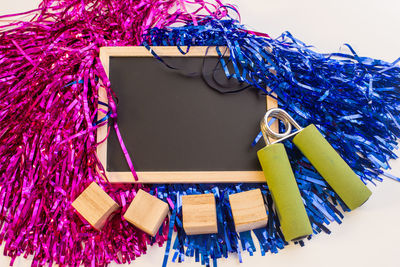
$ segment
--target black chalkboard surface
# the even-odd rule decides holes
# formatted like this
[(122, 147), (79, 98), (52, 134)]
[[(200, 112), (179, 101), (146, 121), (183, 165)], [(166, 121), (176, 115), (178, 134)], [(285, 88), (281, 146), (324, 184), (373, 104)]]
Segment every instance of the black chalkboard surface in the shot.
[[(255, 89), (250, 88), (234, 94), (222, 94), (209, 87), (200, 75), (203, 67), (210, 74), (218, 59), (213, 58), (205, 60), (201, 57), (172, 57), (164, 58), (167, 63), (179, 70), (170, 69), (154, 57), (110, 57), (109, 74), (112, 88), (118, 97), (118, 124), (125, 144), (132, 158), (135, 169), (140, 172), (199, 171), (257, 171), (261, 170), (256, 154), (257, 150), (265, 145), (263, 141), (254, 147), (250, 146), (252, 141), (260, 130), (259, 123), (266, 111), (266, 98)], [(107, 143), (107, 172), (130, 172), (112, 126)], [(216, 73), (216, 82), (210, 78), (209, 82), (222, 87), (233, 82), (226, 80), (222, 70)]]

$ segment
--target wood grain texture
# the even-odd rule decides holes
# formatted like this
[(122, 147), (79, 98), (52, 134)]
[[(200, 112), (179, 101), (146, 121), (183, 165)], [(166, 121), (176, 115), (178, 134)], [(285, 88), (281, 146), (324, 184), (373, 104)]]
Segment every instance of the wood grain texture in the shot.
[(110, 215), (119, 208), (119, 205), (105, 192), (94, 182), (93, 182), (73, 201), (72, 205), (81, 216), (92, 225), (95, 229), (100, 230), (102, 229)]
[(188, 195), (182, 196), (182, 206), (183, 226), (186, 233), (188, 235), (206, 234), (217, 233), (218, 231), (216, 214), (216, 210), (215, 199), (213, 194), (201, 194), (197, 195)]
[[(265, 183), (265, 179), (262, 171), (243, 171), (211, 172), (204, 171), (192, 172), (138, 172), (138, 181), (135, 181), (132, 172), (107, 172), (107, 140), (101, 143), (107, 136), (107, 124), (97, 129), (97, 142), (100, 143), (97, 147), (97, 154), (99, 159), (103, 166), (105, 171), (99, 170), (111, 183), (204, 183), (234, 183), (238, 182), (251, 183)], [(144, 46), (130, 47), (100, 47), (100, 59), (106, 74), (109, 78), (109, 71), (110, 57), (154, 57)], [(187, 54), (183, 55), (175, 46), (165, 46), (161, 47), (151, 47), (159, 56), (184, 57), (198, 57), (207, 56), (214, 57), (219, 56), (215, 46), (208, 47), (204, 46), (192, 46)], [(104, 87), (99, 87), (99, 100), (108, 104), (107, 95)], [(277, 103), (275, 99), (268, 96), (266, 98), (266, 108), (276, 107)], [(227, 47), (220, 47), (220, 52), (226, 56), (229, 56), (229, 51)], [(277, 129), (277, 121), (272, 126), (274, 130)], [(100, 118), (106, 115), (99, 111)], [(103, 105), (99, 105), (98, 109), (104, 109)], [(181, 47), (183, 51), (186, 51), (186, 47)]]
[[(274, 108), (278, 108), (278, 104), (277, 97), (276, 93), (271, 93), (271, 96), (267, 96), (266, 100), (267, 106), (267, 110)], [(276, 121), (272, 123), (271, 128), (273, 131), (278, 133), (279, 131), (279, 122), (277, 119)], [(270, 72), (275, 75), (276, 75), (276, 70), (270, 70)], [(270, 142), (274, 142), (276, 140), (272, 138), (268, 138), (270, 139)], [(270, 92), (272, 91), (271, 88), (267, 87), (267, 91)], [(268, 48), (268, 52), (272, 52), (271, 48)]]
[(260, 189), (256, 189), (248, 191), (235, 194), (229, 195), (229, 199), (236, 230), (237, 232), (241, 232), (259, 228), (267, 226), (268, 219), (264, 202)]
[[(100, 59), (102, 63), (104, 70), (109, 78), (109, 61), (110, 57), (154, 57), (151, 53), (146, 47), (142, 46), (129, 46), (125, 47), (100, 47)], [(176, 57), (180, 56), (185, 57), (201, 57), (206, 56), (213, 57), (217, 57), (218, 55), (217, 51), (215, 46), (191, 46), (187, 54), (182, 54), (177, 48), (176, 46), (151, 46), (151, 48), (158, 56), (163, 57)], [(221, 53), (226, 56), (229, 56), (229, 51), (227, 47), (219, 47)], [(187, 47), (182, 45), (181, 50), (186, 51)]]
[(263, 171), (214, 171), (210, 172), (204, 171), (193, 172), (181, 171), (176, 172), (137, 172), (138, 177), (138, 181), (135, 181), (133, 175), (129, 172), (108, 172), (107, 174), (108, 180), (112, 183), (149, 183), (154, 184), (177, 183), (216, 183), (214, 182), (227, 183), (243, 182), (252, 183), (266, 183)]
[(141, 230), (154, 237), (157, 233), (161, 225), (168, 213), (169, 209), (168, 204), (161, 200), (140, 189), (124, 214), (124, 218), (129, 222)]

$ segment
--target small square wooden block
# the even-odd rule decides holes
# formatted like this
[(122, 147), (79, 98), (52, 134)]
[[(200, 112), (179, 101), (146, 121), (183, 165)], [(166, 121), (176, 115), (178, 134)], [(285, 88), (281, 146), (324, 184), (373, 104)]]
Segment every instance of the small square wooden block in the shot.
[(140, 189), (137, 193), (124, 215), (124, 218), (129, 222), (138, 228), (151, 236), (155, 236), (161, 225), (168, 213), (169, 209), (168, 204), (161, 200)]
[(188, 235), (206, 234), (217, 233), (218, 231), (216, 213), (216, 208), (215, 199), (213, 194), (202, 194), (198, 195), (188, 195), (182, 196), (182, 206), (183, 226), (186, 233)]
[(248, 191), (230, 195), (229, 199), (234, 220), (235, 226), (237, 232), (241, 232), (259, 228), (267, 226), (268, 219), (262, 195), (260, 189), (256, 189)]
[(105, 192), (95, 183), (97, 182), (93, 182), (73, 201), (72, 205), (81, 216), (87, 220), (95, 229), (100, 230), (102, 229), (110, 215), (119, 208), (119, 205)]

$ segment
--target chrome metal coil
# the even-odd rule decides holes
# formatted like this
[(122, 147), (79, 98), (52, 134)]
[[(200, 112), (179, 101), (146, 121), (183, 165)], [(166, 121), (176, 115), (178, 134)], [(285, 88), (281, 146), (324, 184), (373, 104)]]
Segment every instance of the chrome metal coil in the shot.
[[(279, 108), (273, 108), (267, 111), (267, 112), (261, 121), (260, 125), (263, 136), (265, 141), (267, 145), (271, 144), (269, 138), (276, 139), (273, 143), (281, 141), (297, 133), (292, 133), (292, 126), (294, 126), (298, 131), (302, 131), (302, 127), (284, 110)], [(282, 121), (285, 127), (285, 132), (281, 133), (273, 131), (268, 124), (269, 120), (273, 118)]]

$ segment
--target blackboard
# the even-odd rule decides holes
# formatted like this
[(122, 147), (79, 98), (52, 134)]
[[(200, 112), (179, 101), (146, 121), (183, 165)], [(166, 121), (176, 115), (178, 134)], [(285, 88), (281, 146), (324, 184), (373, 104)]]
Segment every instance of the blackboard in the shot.
[[(118, 126), (140, 180), (141, 176), (150, 182), (156, 182), (164, 176), (170, 182), (228, 182), (232, 181), (255, 182), (264, 181), (256, 152), (265, 145), (262, 141), (254, 147), (250, 144), (260, 129), (259, 123), (266, 111), (266, 97), (256, 89), (250, 88), (233, 94), (223, 94), (211, 88), (209, 84), (222, 90), (244, 86), (233, 79), (227, 80), (222, 69), (217, 66), (218, 59), (214, 56), (184, 56), (177, 50), (176, 54), (161, 57), (173, 70), (152, 56), (108, 56), (108, 71), (112, 89), (118, 97)], [(105, 166), (108, 177), (113, 176), (120, 177), (122, 173), (131, 174), (114, 130), (110, 127), (111, 131), (106, 144)], [(202, 77), (201, 73), (206, 73), (206, 78)], [(219, 70), (215, 72), (216, 65)]]

